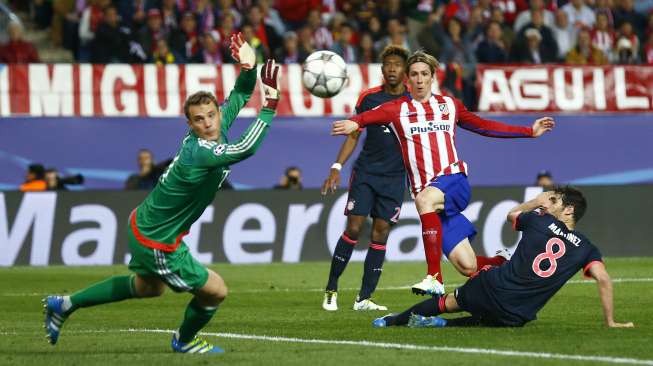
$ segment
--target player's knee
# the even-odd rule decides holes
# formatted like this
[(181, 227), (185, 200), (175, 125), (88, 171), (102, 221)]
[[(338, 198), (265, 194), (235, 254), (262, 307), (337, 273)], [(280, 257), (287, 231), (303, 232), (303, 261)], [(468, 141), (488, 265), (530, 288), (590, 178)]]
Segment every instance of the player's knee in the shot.
[(149, 278), (148, 279), (137, 277), (134, 282), (135, 288), (135, 297), (143, 298), (156, 297), (163, 295), (165, 291), (166, 286), (163, 282), (157, 279)]
[(467, 277), (469, 277), (475, 273), (477, 272), (477, 267), (476, 263), (468, 262), (470, 263), (463, 263), (458, 265), (460, 266), (456, 266), (461, 274)]
[(428, 189), (421, 192), (416, 196), (415, 201), (416, 206), (419, 212), (421, 213), (442, 211), (444, 208), (444, 194), (440, 190), (434, 189)]
[(383, 243), (387, 242), (387, 239), (389, 234), (390, 226), (387, 222), (380, 220), (376, 220), (373, 225), (371, 239), (375, 242), (379, 243)]
[(349, 218), (347, 221), (346, 230), (345, 228), (345, 233), (349, 238), (353, 240), (357, 240), (360, 234), (360, 231), (362, 226), (363, 220), (353, 219), (355, 218)]

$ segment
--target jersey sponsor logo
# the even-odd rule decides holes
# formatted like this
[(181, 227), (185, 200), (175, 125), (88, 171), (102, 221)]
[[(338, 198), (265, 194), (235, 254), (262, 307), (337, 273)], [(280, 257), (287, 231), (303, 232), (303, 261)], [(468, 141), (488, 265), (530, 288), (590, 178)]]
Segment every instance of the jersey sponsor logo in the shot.
[(441, 123), (429, 122), (425, 124), (424, 123), (416, 124), (411, 124), (410, 131), (412, 135), (423, 133), (435, 132), (440, 131), (449, 132), (451, 128), (451, 125), (447, 123)]
[(213, 154), (217, 156), (219, 156), (226, 152), (227, 146), (226, 144), (222, 144), (215, 146), (213, 149)]

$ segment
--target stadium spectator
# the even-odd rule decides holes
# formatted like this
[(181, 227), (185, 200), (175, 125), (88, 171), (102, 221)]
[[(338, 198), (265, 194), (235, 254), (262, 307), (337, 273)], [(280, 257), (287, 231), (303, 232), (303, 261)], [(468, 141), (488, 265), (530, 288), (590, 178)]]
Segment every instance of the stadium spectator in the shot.
[(577, 45), (568, 52), (565, 60), (566, 64), (575, 65), (604, 65), (610, 63), (607, 57), (603, 52), (603, 51), (593, 45), (591, 40), (590, 31), (586, 29), (581, 29), (578, 33)]
[(239, 63), (231, 57), (231, 53), (227, 52), (231, 38), (231, 36), (236, 35), (238, 31), (234, 22), (234, 16), (229, 12), (225, 12), (220, 19), (220, 27), (217, 29), (220, 34), (222, 41), (221, 47), (225, 55), (225, 62), (234, 63), (232, 64)]
[(614, 29), (615, 24), (614, 20), (612, 4), (612, 0), (595, 0), (594, 9), (595, 14), (603, 13), (607, 15), (609, 26)]
[(472, 6), (471, 1), (467, 0), (452, 0), (445, 7), (443, 20), (446, 28), (448, 21), (454, 18), (458, 19), (461, 24), (465, 24), (468, 23), (471, 17)]
[[(622, 58), (623, 55), (616, 57), (620, 60), (630, 60), (628, 64), (636, 63), (635, 61), (639, 59), (639, 52), (640, 44), (639, 39), (633, 26), (630, 22), (626, 21), (621, 24), (616, 42), (617, 46), (617, 52), (621, 52), (620, 48), (623, 50), (628, 49), (631, 51), (627, 52), (631, 55), (626, 58)], [(624, 42), (621, 43), (621, 47), (620, 46), (619, 43), (621, 39), (628, 40), (628, 43)], [(618, 63), (622, 63), (619, 60)]]
[(219, 32), (214, 30), (206, 33), (201, 37), (202, 41), (202, 48), (197, 57), (190, 61), (196, 63), (214, 64), (219, 65), (224, 62), (224, 53), (222, 48), (222, 44)]
[[(217, 17), (223, 21), (224, 21), (225, 17), (229, 14), (233, 17), (233, 24), (234, 28), (238, 28), (242, 23), (243, 19), (241, 14), (233, 5), (233, 0), (218, 0), (217, 5), (215, 12)], [(226, 38), (230, 40), (230, 37)]]
[(384, 36), (384, 32), (382, 28), (382, 24), (380, 18), (377, 16), (371, 16), (367, 23), (367, 30), (371, 36), (374, 42), (380, 42)]
[(147, 11), (147, 25), (141, 29), (138, 34), (138, 41), (146, 55), (151, 58), (154, 50), (159, 39), (164, 39), (167, 35), (163, 25), (161, 13), (159, 9), (154, 8)]
[(476, 51), (476, 56), (479, 63), (506, 63), (508, 60), (508, 54), (502, 38), (502, 32), (501, 25), (495, 21), (491, 21), (487, 27), (485, 38), (480, 43)]
[(528, 9), (528, 4), (526, 0), (491, 0), (492, 7), (502, 13), (504, 17), (506, 25), (512, 26), (518, 14), (523, 11)]
[(255, 53), (257, 63), (263, 63), (267, 55), (267, 51), (261, 42), (256, 36), (254, 29), (250, 23), (244, 23), (241, 29), (242, 34), (245, 41), (250, 44)]
[(336, 53), (342, 56), (343, 60), (347, 63), (355, 63), (357, 60), (356, 48), (352, 45), (353, 35), (353, 27), (348, 23), (343, 23), (340, 27), (338, 32), (335, 35), (335, 39), (332, 45), (331, 50)]
[(275, 3), (277, 10), (289, 29), (294, 30), (302, 27), (305, 23), (311, 10), (321, 6), (323, 1), (317, 0), (277, 0)]
[(599, 12), (596, 16), (595, 28), (591, 31), (591, 39), (592, 45), (602, 51), (609, 61), (613, 59), (613, 51), (615, 44), (615, 31), (610, 27), (608, 14), (604, 12)]
[(586, 5), (584, 0), (572, 0), (561, 8), (561, 9), (567, 13), (569, 22), (575, 29), (588, 28), (592, 28), (596, 20), (595, 14), (590, 7)]
[(47, 184), (45, 180), (45, 170), (42, 164), (30, 164), (28, 168), (26, 176), (25, 181), (21, 186), (20, 184), (20, 190), (24, 192), (39, 191), (45, 191), (47, 188)]
[(61, 177), (58, 172), (56, 168), (49, 168), (45, 170), (44, 180), (46, 180), (47, 190), (68, 190), (67, 185), (78, 185), (83, 184), (84, 178), (81, 174), (65, 177)]
[(456, 63), (463, 66), (463, 75), (466, 76), (472, 73), (474, 67), (476, 62), (476, 59), (469, 41), (465, 37), (462, 21), (456, 17), (449, 19), (449, 20), (446, 26), (447, 30), (442, 36), (443, 42), (439, 60), (445, 64)]
[(552, 26), (555, 22), (553, 13), (545, 8), (545, 4), (544, 0), (530, 0), (529, 9), (523, 11), (519, 13), (514, 23), (513, 28), (515, 32), (519, 32), (526, 25), (532, 21), (532, 16), (533, 12), (542, 12), (543, 19), (543, 23), (548, 26)]
[(91, 44), (95, 37), (95, 33), (99, 25), (102, 21), (103, 13), (104, 8), (110, 5), (110, 0), (88, 0), (86, 7), (82, 13), (79, 25), (79, 35), (80, 43), (79, 48), (78, 61), (82, 62), (86, 62), (90, 61), (91, 55)]
[(544, 24), (543, 11), (533, 11), (531, 14), (531, 22), (521, 29), (518, 33), (517, 39), (523, 42), (525, 38), (525, 32), (529, 29), (536, 29), (542, 38), (541, 45), (542, 51), (548, 56), (550, 56), (546, 62), (554, 62), (558, 53), (558, 45), (553, 35), (553, 32), (550, 27)]
[(357, 62), (360, 63), (364, 63), (364, 64), (377, 62), (377, 55), (372, 37), (369, 32), (361, 33), (360, 40), (358, 50), (357, 54), (358, 54)]
[(333, 41), (333, 37), (331, 33), (327, 28), (323, 26), (319, 11), (320, 10), (315, 9), (311, 9), (308, 13), (307, 24), (311, 31), (313, 39), (313, 45), (318, 49), (330, 49), (332, 45)]
[(545, 49), (542, 45), (542, 37), (539, 31), (535, 28), (529, 28), (524, 33), (524, 41), (518, 41), (518, 44), (513, 48), (514, 52), (511, 58), (512, 62), (520, 63), (541, 64), (555, 61), (556, 54)]
[(298, 34), (299, 50), (302, 54), (307, 56), (316, 51), (316, 48), (314, 42), (312, 30), (309, 26), (305, 26), (300, 28)]
[(634, 10), (634, 0), (621, 0), (619, 6), (613, 11), (615, 26), (614, 24), (615, 29), (621, 29), (622, 25), (627, 22), (638, 32), (640, 37), (642, 37), (646, 26), (646, 18), (641, 14)]
[(269, 26), (273, 28), (277, 35), (282, 35), (286, 34), (286, 26), (281, 18), (278, 11), (272, 7), (272, 0), (259, 0), (258, 5), (263, 15), (264, 23)]
[(299, 190), (303, 189), (302, 182), (301, 171), (298, 167), (292, 166), (286, 169), (285, 174), (281, 178), (279, 184), (274, 187), (276, 189)]
[(247, 10), (247, 20), (251, 25), (257, 38), (259, 39), (266, 50), (266, 55), (267, 55), (281, 47), (281, 43), (280, 38), (273, 27), (264, 22), (263, 13), (260, 6), (254, 5)]
[(198, 17), (198, 29), (203, 33), (208, 32), (214, 29), (216, 25), (215, 22), (215, 16), (212, 3), (208, 0), (194, 0), (192, 3), (192, 10)]
[(169, 44), (172, 50), (186, 61), (192, 60), (198, 57), (201, 45), (198, 35), (197, 24), (195, 17), (192, 12), (185, 12), (182, 17), (180, 23), (180, 28), (172, 32), (169, 36)]
[(156, 184), (160, 175), (165, 167), (163, 166), (155, 166), (154, 160), (152, 152), (146, 149), (141, 149), (138, 153), (137, 161), (139, 172), (128, 177), (125, 183), (125, 189), (130, 190), (151, 190)]
[(36, 63), (40, 62), (38, 53), (33, 44), (23, 39), (23, 32), (22, 25), (16, 21), (11, 21), (8, 26), (9, 41), (5, 44), (0, 46), (0, 63)]
[(381, 40), (382, 41), (376, 43), (377, 51), (379, 51), (383, 49), (389, 45), (393, 45), (402, 47), (406, 49), (411, 50), (418, 48), (410, 42), (406, 34), (405, 26), (402, 23), (398, 18), (392, 18), (387, 21), (386, 27), (388, 35)]
[(163, 26), (166, 32), (169, 33), (173, 30), (179, 28), (178, 20), (180, 15), (176, 0), (161, 0), (161, 13), (163, 22)]
[(91, 44), (91, 50), (90, 61), (94, 63), (103, 63), (126, 62), (127, 42), (126, 35), (121, 31), (117, 9), (113, 6), (109, 6), (104, 9), (103, 19), (97, 28), (96, 34)]
[(620, 37), (617, 42), (616, 51), (616, 59), (615, 63), (620, 64), (635, 64), (639, 63), (637, 56), (637, 50), (635, 46), (632, 41), (628, 38), (624, 37)]
[(152, 62), (158, 65), (171, 64), (179, 63), (179, 59), (169, 48), (167, 43), (165, 39), (158, 39), (156, 48), (153, 53), (152, 58)]
[(648, 65), (653, 65), (653, 33), (649, 33), (647, 41), (644, 46), (643, 51), (643, 62)]
[(551, 30), (554, 38), (558, 47), (557, 59), (564, 60), (568, 52), (571, 50), (575, 43), (575, 36), (574, 38), (575, 31), (572, 25), (569, 23), (567, 13), (564, 11), (559, 9), (555, 15), (555, 23)]
[(278, 49), (275, 56), (275, 60), (279, 63), (287, 64), (300, 63), (305, 59), (306, 55), (301, 55), (298, 44), (298, 38), (296, 33), (292, 31), (289, 31), (284, 34), (283, 48)]
[(544, 187), (542, 188), (548, 189), (554, 186), (555, 184), (551, 173), (547, 170), (543, 170), (539, 172), (538, 171), (535, 182), (535, 186), (540, 187)]
[(510, 55), (510, 51), (514, 42), (515, 37), (515, 33), (511, 25), (508, 25), (505, 20), (504, 13), (498, 8), (494, 8), (492, 11), (492, 15), (490, 21), (496, 22), (501, 25), (502, 35), (502, 40), (506, 48), (506, 52)]

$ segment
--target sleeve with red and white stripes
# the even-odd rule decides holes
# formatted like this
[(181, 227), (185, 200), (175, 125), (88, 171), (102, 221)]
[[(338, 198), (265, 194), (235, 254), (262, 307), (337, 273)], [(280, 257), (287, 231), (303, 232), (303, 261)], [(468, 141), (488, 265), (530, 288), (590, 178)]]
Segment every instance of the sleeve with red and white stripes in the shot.
[(533, 137), (533, 132), (532, 127), (518, 126), (510, 125), (496, 121), (484, 119), (477, 115), (467, 110), (465, 106), (458, 100), (455, 100), (456, 108), (459, 112), (458, 124), (461, 127), (472, 132), (485, 136), (499, 138), (526, 138)]
[(380, 125), (385, 125), (391, 123), (398, 118), (399, 112), (400, 111), (393, 107), (396, 105), (392, 101), (383, 104), (375, 108), (370, 110), (354, 116), (349, 119), (356, 122), (357, 122), (361, 128), (371, 124)]

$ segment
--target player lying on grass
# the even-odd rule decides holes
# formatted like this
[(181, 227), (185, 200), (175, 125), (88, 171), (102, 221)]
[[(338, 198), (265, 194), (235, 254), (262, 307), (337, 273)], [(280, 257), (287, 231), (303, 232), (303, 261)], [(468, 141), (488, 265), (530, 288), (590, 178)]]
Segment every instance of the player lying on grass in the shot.
[(184, 105), (184, 110), (190, 130), (185, 137), (177, 154), (151, 193), (129, 216), (128, 238), (131, 258), (128, 268), (136, 274), (112, 277), (68, 296), (48, 296), (45, 300), (45, 325), (49, 342), (56, 345), (64, 321), (77, 309), (134, 298), (160, 297), (167, 286), (176, 292), (189, 292), (194, 295), (187, 307), (179, 329), (172, 337), (172, 351), (184, 353), (219, 353), (223, 350), (197, 337), (197, 333), (210, 321), (227, 294), (227, 288), (222, 278), (193, 258), (182, 238), (214, 198), (215, 194), (229, 173), (229, 166), (239, 162), (254, 154), (266, 135), (274, 115), (279, 97), (278, 78), (279, 67), (270, 59), (261, 70), (261, 78), (266, 100), (257, 118), (236, 142), (228, 143), (226, 135), (236, 116), (249, 99), (256, 83), (256, 68), (254, 51), (238, 34), (231, 39), (232, 56), (240, 62), (242, 70), (228, 98), (221, 107), (211, 93), (202, 91), (189, 96)]
[(336, 121), (333, 126), (332, 135), (346, 135), (356, 132), (359, 128), (374, 125), (388, 125), (398, 138), (404, 162), (422, 226), (422, 235), (427, 265), (427, 276), (412, 287), (413, 292), (419, 294), (444, 294), (444, 289), (440, 266), (442, 251), (461, 274), (468, 276), (484, 265), (503, 263), (508, 257), (507, 252), (491, 258), (475, 255), (470, 243), (476, 234), (474, 227), (462, 213), (469, 203), (471, 192), (467, 177), (469, 171), (466, 163), (460, 158), (456, 148), (455, 139), (458, 127), (489, 137), (502, 138), (525, 138), (538, 137), (554, 128), (554, 120), (548, 117), (538, 119), (529, 127), (508, 125), (503, 123), (484, 119), (468, 111), (458, 99), (432, 93), (431, 88), (438, 63), (434, 57), (419, 50), (409, 57), (406, 68), (410, 90), (410, 95), (387, 102), (376, 108), (354, 116), (349, 120)]
[[(522, 326), (528, 322), (536, 319), (536, 314), (561, 287), (580, 270), (587, 276), (597, 281), (605, 322), (608, 327), (634, 327), (633, 323), (616, 323), (613, 317), (613, 292), (612, 283), (603, 263), (599, 250), (581, 233), (575, 230), (576, 223), (581, 219), (586, 209), (586, 201), (581, 192), (571, 187), (558, 187), (512, 209), (507, 216), (516, 231), (522, 231), (522, 237), (512, 258), (500, 266), (488, 266), (483, 268), (452, 294), (437, 295), (413, 306), (400, 314), (393, 314), (374, 320), (373, 327), (406, 325), (413, 327), (434, 327), (479, 325), (498, 326)], [(436, 316), (443, 313), (452, 313), (467, 311), (471, 316), (449, 320)]]

